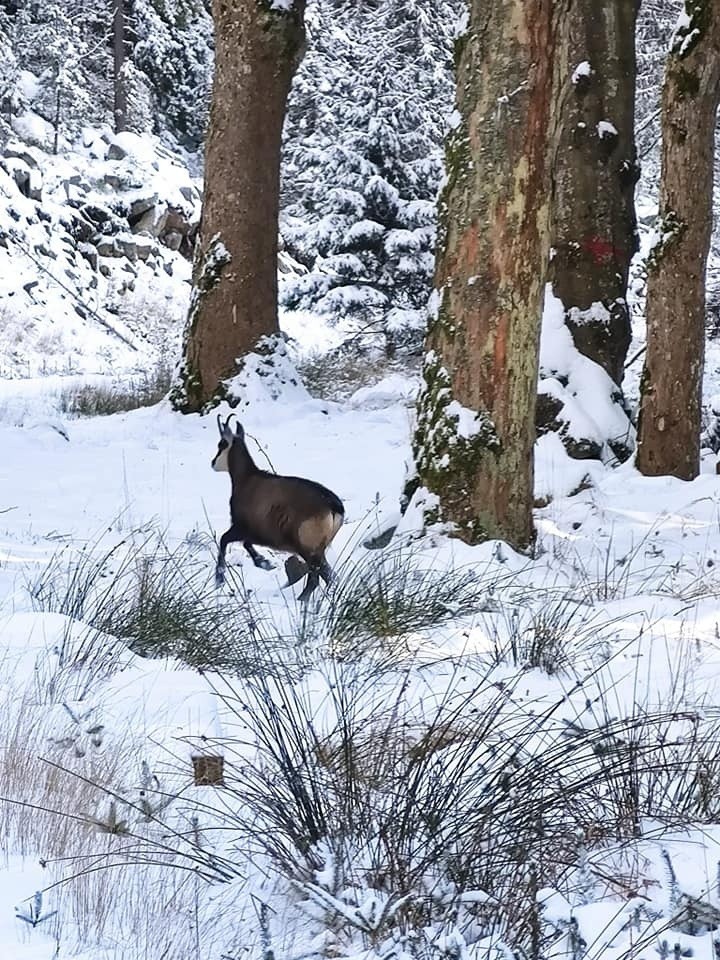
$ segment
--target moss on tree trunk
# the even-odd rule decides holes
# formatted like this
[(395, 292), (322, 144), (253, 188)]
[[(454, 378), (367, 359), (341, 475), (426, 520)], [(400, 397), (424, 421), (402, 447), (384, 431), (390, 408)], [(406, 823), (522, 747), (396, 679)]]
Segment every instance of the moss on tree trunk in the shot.
[(534, 409), (537, 385), (539, 335), (545, 270), (549, 246), (549, 159), (552, 136), (552, 66), (558, 23), (562, 23), (566, 2), (511, 0), (471, 0), (468, 30), (457, 47), (457, 122), (447, 142), (447, 180), (440, 204), (436, 279), (438, 312), (430, 327), (414, 444), (418, 481), (438, 499), (437, 519), (453, 523), (459, 536), (469, 542), (497, 536), (522, 549), (532, 542)]
[(175, 407), (186, 412), (202, 410), (222, 395), (221, 382), (235, 372), (236, 359), (251, 350), (262, 337), (277, 332), (277, 250), (281, 137), (290, 84), (303, 52), (305, 0), (294, 0), (289, 10), (275, 9), (269, 0), (212, 0), (215, 35), (215, 72), (205, 156), (205, 186), (202, 217), (196, 250), (191, 303), (185, 335), (181, 374), (172, 396)]
[(662, 161), (659, 228), (660, 238), (648, 261), (647, 317), (647, 349), (641, 387), (641, 404), (638, 437), (637, 467), (646, 475), (671, 475), (688, 480), (698, 475), (700, 464), (701, 398), (705, 345), (705, 274), (712, 228), (714, 137), (720, 93), (720, 5), (714, 0), (686, 0), (687, 25), (677, 32), (667, 63), (662, 99)]
[(549, 271), (554, 294), (564, 305), (566, 321), (578, 350), (602, 366), (618, 385), (622, 382), (631, 333), (626, 294), (630, 262), (638, 244), (633, 191), (638, 177), (634, 132), (635, 69), (635, 27), (640, 0), (587, 0), (577, 0), (569, 7), (568, 22), (556, 59), (561, 110), (559, 144), (553, 171), (552, 245), (554, 252)]

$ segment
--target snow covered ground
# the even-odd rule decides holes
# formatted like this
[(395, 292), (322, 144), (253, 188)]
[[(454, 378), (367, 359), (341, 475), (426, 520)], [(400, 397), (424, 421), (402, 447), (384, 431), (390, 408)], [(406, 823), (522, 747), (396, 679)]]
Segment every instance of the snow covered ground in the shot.
[[(326, 483), (345, 500), (348, 518), (334, 545), (338, 585), (303, 610), (283, 584), (282, 557), (271, 573), (256, 569), (232, 546), (229, 585), (218, 594), (213, 587), (214, 538), (227, 527), (228, 478), (209, 469), (217, 440), (215, 419), (175, 415), (166, 404), (102, 418), (67, 420), (58, 413), (53, 380), (4, 381), (0, 387), (0, 595), (2, 754), (0, 821), (0, 954), (17, 960), (253, 957), (260, 952), (378, 956), (423, 950), (434, 956), (486, 956), (490, 943), (517, 932), (509, 910), (491, 906), (533, 870), (507, 839), (521, 844), (542, 810), (544, 839), (552, 838), (559, 865), (523, 903), (536, 903), (537, 931), (549, 956), (576, 952), (580, 936), (587, 956), (626, 956), (628, 950), (711, 956), (720, 903), (717, 787), (720, 557), (720, 480), (709, 471), (693, 483), (640, 477), (629, 464), (616, 469), (568, 459), (555, 433), (539, 441), (537, 488), (547, 505), (537, 513), (538, 545), (534, 558), (521, 557), (499, 542), (471, 548), (436, 533), (418, 539), (414, 515), (406, 515), (388, 547), (370, 550), (363, 544), (398, 522), (398, 498), (409, 453), (412, 384), (396, 375), (340, 404), (311, 398), (300, 387), (274, 401), (256, 394), (242, 418), (260, 462)], [(114, 584), (129, 597), (143, 568), (160, 582), (168, 569), (181, 599), (233, 624), (237, 669), (201, 673), (171, 657), (138, 655), (122, 641), (125, 614), (115, 617), (115, 638), (88, 626)], [(355, 615), (381, 569), (414, 604), (440, 594), (438, 584), (460, 583), (454, 599), (447, 591), (430, 612)], [(193, 786), (192, 755), (207, 752), (225, 755), (227, 787)], [(321, 792), (307, 803), (327, 834), (297, 839), (309, 807), (295, 806), (298, 777)], [(349, 779), (367, 794), (351, 819), (341, 801)], [(350, 779), (336, 752), (350, 732), (355, 751)], [(448, 865), (451, 853), (474, 864), (466, 883)], [(484, 876), (469, 848), (502, 865)], [(389, 840), (394, 828), (407, 865), (400, 869)], [(431, 830), (425, 816), (433, 808), (441, 818)], [(287, 767), (281, 746), (294, 756), (297, 768)], [(406, 816), (413, 839), (399, 829)]]

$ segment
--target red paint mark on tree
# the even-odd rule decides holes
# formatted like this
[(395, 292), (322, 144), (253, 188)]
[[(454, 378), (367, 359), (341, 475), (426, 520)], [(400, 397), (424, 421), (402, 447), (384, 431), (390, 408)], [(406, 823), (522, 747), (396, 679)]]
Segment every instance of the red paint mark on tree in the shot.
[(589, 253), (593, 260), (597, 264), (605, 264), (617, 258), (617, 252), (615, 246), (609, 241), (599, 236), (594, 235), (584, 238), (582, 242), (582, 248)]

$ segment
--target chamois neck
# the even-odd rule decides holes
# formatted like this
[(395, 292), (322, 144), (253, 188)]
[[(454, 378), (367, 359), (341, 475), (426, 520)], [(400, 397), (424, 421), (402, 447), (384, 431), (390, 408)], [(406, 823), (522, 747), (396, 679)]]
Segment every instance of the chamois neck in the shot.
[(230, 448), (228, 456), (228, 465), (231, 476), (241, 478), (259, 471), (243, 439), (236, 438)]

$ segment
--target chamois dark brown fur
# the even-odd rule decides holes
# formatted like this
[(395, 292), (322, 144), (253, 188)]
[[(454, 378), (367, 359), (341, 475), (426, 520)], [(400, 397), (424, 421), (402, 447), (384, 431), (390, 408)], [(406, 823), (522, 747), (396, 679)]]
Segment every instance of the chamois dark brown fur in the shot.
[(256, 551), (255, 544), (292, 554), (285, 564), (289, 586), (307, 573), (307, 580), (299, 600), (307, 600), (317, 586), (320, 576), (328, 584), (333, 575), (324, 554), (344, 520), (344, 507), (341, 500), (330, 490), (316, 482), (298, 477), (278, 475), (259, 469), (248, 451), (242, 426), (238, 423), (234, 433), (228, 419), (224, 422), (217, 416), (220, 439), (217, 453), (212, 461), (213, 470), (230, 472), (232, 487), (230, 503), (231, 526), (221, 537), (216, 569), (216, 585), (223, 585), (226, 565), (225, 556), (229, 542), (241, 542), (255, 565), (263, 569), (272, 569), (271, 562)]

